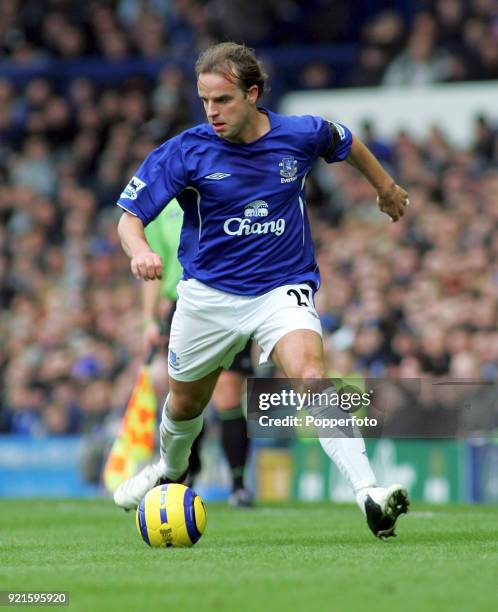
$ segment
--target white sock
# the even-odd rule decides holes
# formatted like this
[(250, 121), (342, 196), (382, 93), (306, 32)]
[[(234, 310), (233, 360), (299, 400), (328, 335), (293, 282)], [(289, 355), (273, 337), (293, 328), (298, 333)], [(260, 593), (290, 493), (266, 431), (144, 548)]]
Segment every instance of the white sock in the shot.
[(376, 487), (376, 479), (369, 462), (363, 438), (335, 437), (337, 438), (319, 438), (322, 447), (329, 457), (335, 464), (352, 488), (356, 496), (356, 500), (363, 513), (365, 512), (364, 507), (365, 498), (368, 493), (368, 488)]
[(203, 415), (187, 420), (178, 421), (171, 419), (167, 413), (169, 395), (167, 396), (163, 409), (160, 427), (160, 454), (161, 458), (160, 462), (164, 475), (172, 480), (176, 480), (186, 472), (192, 444), (201, 431), (203, 423)]

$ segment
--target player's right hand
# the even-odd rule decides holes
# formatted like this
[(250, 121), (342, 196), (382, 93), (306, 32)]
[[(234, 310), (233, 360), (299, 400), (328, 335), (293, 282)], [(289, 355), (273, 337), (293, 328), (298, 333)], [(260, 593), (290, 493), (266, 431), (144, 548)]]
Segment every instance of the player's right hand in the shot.
[(132, 257), (130, 265), (132, 273), (137, 279), (150, 280), (157, 280), (162, 278), (163, 264), (160, 256), (152, 251), (140, 253)]

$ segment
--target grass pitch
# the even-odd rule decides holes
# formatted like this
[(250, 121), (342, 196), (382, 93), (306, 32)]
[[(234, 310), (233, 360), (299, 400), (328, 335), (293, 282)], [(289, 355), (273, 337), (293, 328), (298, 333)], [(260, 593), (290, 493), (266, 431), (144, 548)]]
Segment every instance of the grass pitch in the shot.
[(64, 609), (83, 611), (174, 610), (180, 612), (212, 610), (219, 611), (352, 611), (485, 611), (498, 609), (498, 509), (488, 507), (415, 505), (409, 515), (400, 518), (397, 538), (383, 543), (371, 535), (356, 507), (330, 504), (290, 504), (237, 511), (220, 504), (207, 504), (208, 526), (201, 540), (191, 549), (151, 549), (144, 544), (135, 529), (134, 514), (120, 512), (109, 500), (61, 501), (31, 500), (1, 501), (0, 506), (0, 590), (69, 590), (70, 602)]

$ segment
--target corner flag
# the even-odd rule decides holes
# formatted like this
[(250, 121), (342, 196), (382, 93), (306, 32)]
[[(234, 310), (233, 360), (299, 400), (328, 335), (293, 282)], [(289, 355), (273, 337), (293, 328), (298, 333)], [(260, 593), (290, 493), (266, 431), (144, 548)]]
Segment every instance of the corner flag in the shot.
[(116, 439), (109, 454), (102, 476), (104, 484), (109, 492), (114, 492), (121, 482), (133, 476), (138, 470), (141, 464), (150, 460), (154, 452), (155, 440), (157, 403), (151, 379), (148, 364), (142, 366), (129, 401)]

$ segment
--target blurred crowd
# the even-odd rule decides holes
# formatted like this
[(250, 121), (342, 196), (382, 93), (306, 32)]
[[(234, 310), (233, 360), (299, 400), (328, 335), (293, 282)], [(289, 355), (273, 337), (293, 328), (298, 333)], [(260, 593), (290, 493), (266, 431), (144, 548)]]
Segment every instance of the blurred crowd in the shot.
[[(120, 212), (113, 204), (137, 166), (157, 143), (191, 125), (193, 115), (192, 76), (168, 63), (153, 83), (133, 76), (119, 86), (102, 87), (87, 77), (75, 78), (62, 89), (46, 78), (33, 78), (22, 88), (9, 78), (0, 79), (0, 431), (32, 434), (61, 434), (95, 430), (110, 412), (123, 409), (143, 357), (139, 283), (132, 279), (115, 231)], [(498, 134), (491, 117), (476, 117), (473, 145), (467, 150), (456, 149), (437, 126), (420, 142), (401, 132), (392, 142), (384, 142), (375, 135), (375, 126), (366, 125), (362, 137), (410, 193), (410, 205), (402, 222), (391, 224), (377, 211), (373, 190), (346, 164), (320, 165), (309, 181), (309, 204), (323, 284), (317, 296), (330, 367), (343, 373), (355, 371), (367, 376), (495, 378), (498, 366)], [(449, 80), (498, 78), (498, 22), (494, 0), (379, 3), (381, 10), (355, 29), (349, 2), (152, 0), (122, 0), (115, 2), (26, 1), (6, 0), (0, 4), (0, 44), (4, 57), (19, 63), (94, 55), (110, 61), (137, 54), (146, 57), (195, 52), (209, 44), (229, 37), (256, 45), (359, 41), (358, 61), (344, 78), (349, 85), (416, 84)], [(302, 87), (321, 88), (335, 83), (334, 66), (309, 64), (301, 75)], [(409, 20), (405, 5), (420, 5)]]
[(326, 331), (330, 362), (343, 371), (358, 371), (373, 377), (389, 375), (404, 378), (445, 375), (450, 377), (495, 379), (498, 373), (498, 136), (493, 133), (483, 117), (477, 117), (473, 147), (468, 150), (455, 149), (437, 127), (433, 127), (423, 142), (415, 142), (402, 132), (392, 143), (380, 143), (370, 129), (364, 139), (374, 151), (381, 144), (384, 155), (395, 161), (396, 180), (410, 192), (410, 204), (401, 222), (386, 225), (384, 215), (378, 212), (368, 183), (357, 180), (355, 171), (346, 163), (322, 168), (322, 184), (331, 190), (328, 200), (337, 221), (327, 222), (322, 209), (314, 226), (323, 286), (317, 297), (319, 310)]
[(441, 82), (493, 79), (498, 79), (498, 12), (495, 0), (437, 0), (419, 4), (421, 9), (414, 14), (408, 29), (400, 13), (393, 11), (383, 11), (364, 26), (362, 31), (358, 67), (346, 82), (351, 86), (402, 85), (410, 86)]
[[(294, 45), (348, 44), (353, 45), (347, 71), (338, 70), (333, 61), (315, 60), (297, 62), (301, 66), (296, 76), (296, 60), (291, 61), (286, 79), (294, 86), (311, 87), (333, 86), (411, 85), (425, 83), (498, 78), (498, 12), (495, 0), (378, 0), (366, 3), (353, 3), (346, 0), (198, 0), (98, 0), (87, 2), (72, 0), (3, 0), (0, 4), (0, 54), (20, 66), (41, 65), (49, 59), (76, 60), (84, 56), (99, 57), (104, 61), (117, 62), (133, 57), (152, 59), (164, 57), (175, 58), (193, 57), (208, 45), (225, 40), (235, 40), (260, 49)], [(283, 67), (268, 65), (268, 70), (278, 73)]]

